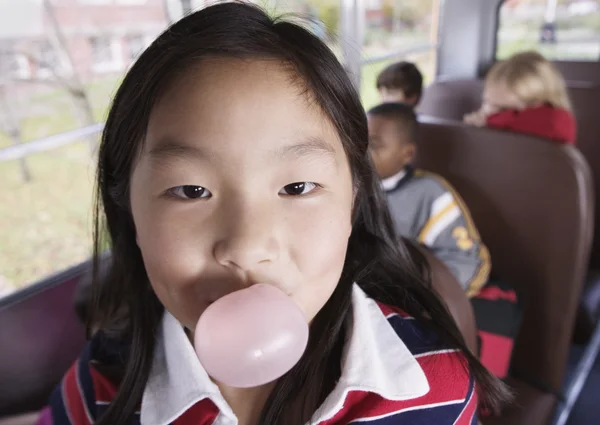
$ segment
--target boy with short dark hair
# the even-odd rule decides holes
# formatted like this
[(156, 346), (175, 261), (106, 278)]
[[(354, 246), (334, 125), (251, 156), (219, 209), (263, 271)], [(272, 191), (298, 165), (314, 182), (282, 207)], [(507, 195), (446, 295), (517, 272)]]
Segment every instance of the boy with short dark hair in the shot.
[(421, 99), (423, 83), (423, 76), (415, 64), (403, 61), (391, 65), (384, 69), (378, 76), (376, 85), (381, 97), (382, 103), (391, 102), (405, 103), (415, 108)]
[(397, 234), (417, 241), (426, 246), (446, 265), (461, 284), (469, 296), (475, 295), (487, 281), (490, 269), (490, 260), (488, 250), (481, 241), (467, 207), (452, 187), (441, 176), (414, 169), (411, 165), (417, 151), (417, 138), (418, 124), (415, 112), (409, 105), (398, 103), (387, 103), (375, 107), (368, 112), (368, 118), (371, 155), (376, 169), (382, 180), (382, 185), (386, 193)]

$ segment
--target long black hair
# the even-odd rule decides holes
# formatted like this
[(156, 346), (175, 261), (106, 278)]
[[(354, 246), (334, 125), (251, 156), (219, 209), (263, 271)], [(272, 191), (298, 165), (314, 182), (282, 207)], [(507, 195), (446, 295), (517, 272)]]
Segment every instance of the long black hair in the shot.
[(272, 18), (255, 6), (236, 2), (219, 4), (189, 15), (166, 30), (140, 57), (127, 74), (116, 94), (106, 122), (99, 153), (95, 232), (96, 256), (105, 244), (101, 236), (106, 225), (112, 249), (112, 267), (110, 275), (102, 284), (95, 285), (94, 306), (91, 324), (93, 329), (116, 333), (130, 341), (131, 346), (119, 392), (108, 410), (98, 423), (104, 425), (120, 425), (128, 423), (139, 405), (151, 368), (156, 332), (164, 309), (152, 290), (136, 241), (134, 225), (129, 205), (129, 183), (133, 165), (143, 142), (152, 108), (178, 73), (208, 57), (272, 59), (287, 64), (300, 79), (337, 130), (349, 161), (356, 193), (353, 215), (353, 227), (341, 278), (331, 297), (312, 322), (308, 348), (299, 363), (278, 381), (262, 412), (260, 425), (300, 425), (306, 423), (334, 387), (341, 374), (341, 357), (351, 305), (351, 287), (356, 281), (370, 297), (401, 308), (438, 332), (447, 343), (462, 350), (468, 362), (468, 367), (477, 379), (480, 396), (489, 407), (506, 398), (505, 387), (488, 372), (468, 349), (448, 311), (431, 289), (422, 272), (428, 268), (425, 259), (396, 240), (385, 201), (369, 159), (367, 122), (358, 94), (335, 55), (315, 36), (295, 23)]

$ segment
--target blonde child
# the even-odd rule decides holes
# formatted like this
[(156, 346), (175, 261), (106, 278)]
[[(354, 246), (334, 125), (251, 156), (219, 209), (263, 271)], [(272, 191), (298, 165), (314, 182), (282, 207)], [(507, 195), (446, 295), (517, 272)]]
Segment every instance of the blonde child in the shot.
[(482, 107), (478, 111), (465, 115), (464, 122), (477, 126), (485, 126), (528, 134), (567, 144), (574, 144), (576, 139), (576, 124), (572, 113), (565, 83), (559, 71), (546, 59), (541, 54), (532, 51), (517, 54), (505, 61), (497, 63), (490, 71), (485, 82)]

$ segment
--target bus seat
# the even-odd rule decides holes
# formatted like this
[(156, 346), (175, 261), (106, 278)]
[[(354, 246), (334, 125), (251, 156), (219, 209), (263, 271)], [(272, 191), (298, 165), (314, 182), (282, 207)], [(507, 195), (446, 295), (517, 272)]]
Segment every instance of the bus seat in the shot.
[(0, 418), (0, 425), (37, 425), (41, 415), (38, 411), (33, 413), (28, 413), (16, 416), (13, 416), (4, 418)]
[(477, 333), (473, 308), (463, 288), (458, 281), (444, 263), (435, 256), (429, 249), (410, 240), (403, 238), (410, 251), (417, 250), (419, 251), (413, 255), (422, 254), (428, 262), (430, 269), (430, 277), (433, 288), (445, 304), (447, 308), (457, 325), (468, 347), (473, 353), (477, 353)]
[(566, 80), (575, 81), (585, 81), (600, 85), (600, 62), (596, 61), (553, 61), (553, 63), (563, 75)]
[(73, 303), (74, 292), (81, 276), (91, 267), (91, 263), (84, 263), (0, 300), (0, 383), (0, 418), (39, 410), (45, 405), (52, 390), (77, 357), (85, 344), (85, 330), (75, 314)]
[[(423, 115), (458, 121), (462, 121), (464, 115), (480, 108), (482, 101), (484, 80), (474, 79), (455, 80), (449, 79), (439, 79), (425, 89), (416, 111)], [(567, 81), (567, 87), (576, 115), (582, 110), (587, 109), (593, 110), (595, 103), (590, 104), (588, 96), (582, 95), (588, 90), (600, 90), (600, 83), (578, 80)]]
[[(596, 190), (596, 194), (600, 193), (600, 120), (598, 119), (597, 106), (600, 96), (600, 87), (591, 88), (569, 87), (569, 94), (577, 121), (578, 129), (577, 146), (588, 162), (593, 172), (594, 183)], [(594, 239), (590, 263), (590, 268), (600, 271), (600, 209), (597, 208), (595, 222)], [(600, 198), (598, 194), (595, 198)]]
[(417, 166), (442, 175), (456, 188), (468, 205), (483, 239), (491, 252), (494, 275), (508, 282), (520, 292), (524, 309), (522, 327), (516, 340), (511, 369), (511, 383), (516, 392), (516, 403), (505, 410), (501, 417), (489, 420), (490, 424), (511, 424), (545, 425), (550, 419), (562, 385), (575, 317), (588, 261), (593, 223), (594, 197), (590, 170), (584, 158), (575, 147), (554, 145), (533, 137), (488, 129), (468, 127), (459, 123), (438, 122), (422, 117)]
[(441, 79), (434, 82), (425, 89), (421, 99), (416, 109), (419, 114), (440, 118), (458, 121), (462, 121), (464, 115), (480, 108), (482, 100), (483, 86), (482, 80), (445, 80)]

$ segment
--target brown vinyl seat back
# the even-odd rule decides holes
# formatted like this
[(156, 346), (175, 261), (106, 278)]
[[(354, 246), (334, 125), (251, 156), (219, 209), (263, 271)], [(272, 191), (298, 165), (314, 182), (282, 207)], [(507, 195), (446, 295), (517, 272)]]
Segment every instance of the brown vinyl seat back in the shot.
[(522, 298), (524, 313), (522, 326), (516, 341), (512, 368), (514, 376), (555, 393), (560, 391), (577, 308), (588, 260), (593, 222), (594, 198), (590, 171), (586, 161), (575, 147), (557, 145), (533, 137), (487, 129), (475, 128), (452, 122), (439, 122), (422, 118), (416, 166), (442, 175), (458, 190), (468, 206), (484, 241), (491, 253), (494, 275), (514, 286)]
[(479, 109), (482, 102), (483, 84), (483, 80), (438, 80), (430, 85), (425, 89), (421, 99), (416, 109), (419, 114), (440, 118), (458, 121), (462, 121), (464, 115)]
[[(468, 79), (464, 80), (439, 80), (433, 83), (426, 88), (417, 107), (417, 112), (423, 115), (458, 121), (462, 121), (465, 114), (478, 110), (482, 103), (484, 81), (477, 79)], [(593, 98), (582, 94), (591, 90), (595, 93), (600, 89), (600, 83), (578, 80), (567, 81), (567, 87), (577, 118), (579, 119), (578, 113), (585, 110), (585, 118), (589, 117), (590, 98), (593, 102)]]
[[(594, 185), (596, 193), (596, 199), (600, 199), (600, 112), (598, 112), (600, 105), (600, 86), (590, 87), (578, 86), (580, 87), (571, 86), (569, 89), (569, 95), (577, 122), (577, 146), (589, 164), (593, 174)], [(590, 262), (590, 267), (594, 269), (600, 269), (600, 209), (596, 209), (594, 237)]]
[(473, 353), (477, 353), (477, 333), (473, 308), (468, 297), (467, 297), (464, 289), (445, 264), (439, 259), (427, 248), (416, 241), (403, 237), (403, 241), (413, 256), (414, 257), (424, 256), (423, 260), (427, 262), (429, 267), (428, 271), (422, 270), (423, 275), (431, 282), (432, 288), (438, 295), (445, 304), (448, 311), (454, 320), (464, 339), (468, 347)]
[(467, 345), (473, 353), (477, 353), (477, 333), (473, 308), (463, 288), (445, 264), (440, 260), (430, 251), (423, 248), (422, 250), (430, 265), (432, 287), (446, 304), (448, 310), (455, 321)]
[(90, 263), (85, 263), (14, 294), (0, 301), (0, 418), (21, 413), (39, 410), (47, 403), (49, 395), (67, 370), (76, 359), (85, 344), (85, 329), (76, 316), (73, 303), (74, 294), (78, 281), (90, 267)]
[(563, 75), (566, 80), (575, 81), (584, 81), (600, 85), (600, 61), (553, 61), (553, 63)]

